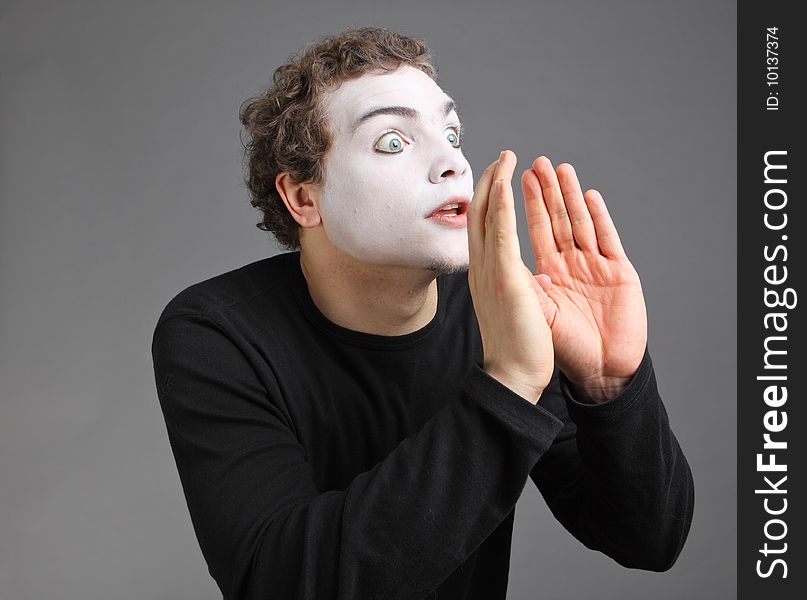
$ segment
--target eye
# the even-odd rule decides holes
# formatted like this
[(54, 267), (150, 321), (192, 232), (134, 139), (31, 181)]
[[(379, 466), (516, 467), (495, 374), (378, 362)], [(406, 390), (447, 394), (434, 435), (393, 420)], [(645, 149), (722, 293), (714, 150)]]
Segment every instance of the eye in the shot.
[(399, 132), (393, 130), (389, 130), (382, 135), (375, 144), (374, 148), (379, 151), (387, 153), (400, 153), (408, 143)]
[(456, 126), (451, 126), (446, 131), (446, 137), (451, 144), (451, 145), (458, 149), (461, 145), (461, 132), (460, 128)]

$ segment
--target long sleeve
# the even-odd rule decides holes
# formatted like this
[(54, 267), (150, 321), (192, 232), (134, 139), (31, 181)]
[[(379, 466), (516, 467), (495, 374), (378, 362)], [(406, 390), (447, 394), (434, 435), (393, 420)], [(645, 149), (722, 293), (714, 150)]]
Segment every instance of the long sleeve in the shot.
[(687, 537), (694, 509), (694, 486), (689, 466), (670, 427), (667, 415), (658, 392), (650, 357), (647, 349), (637, 373), (620, 395), (603, 404), (584, 404), (574, 400), (568, 380), (560, 372), (553, 398), (547, 397), (545, 405), (566, 423), (551, 448), (545, 453), (530, 474), (552, 512), (565, 528), (589, 548), (602, 551), (623, 566), (656, 571), (665, 571), (674, 564)]
[(304, 449), (282, 404), (293, 399), (283, 398), (281, 387), (268, 376), (259, 377), (253, 361), (210, 315), (183, 315), (161, 320), (155, 331), (152, 350), (158, 396), (194, 528), (209, 569), (227, 599), (421, 598), (432, 591), (468, 557), (513, 510), (531, 471), (564, 424), (549, 411), (524, 400), (474, 365), (456, 397), (448, 400), (418, 432), (402, 440), (383, 460), (356, 476), (344, 490), (317, 490)]

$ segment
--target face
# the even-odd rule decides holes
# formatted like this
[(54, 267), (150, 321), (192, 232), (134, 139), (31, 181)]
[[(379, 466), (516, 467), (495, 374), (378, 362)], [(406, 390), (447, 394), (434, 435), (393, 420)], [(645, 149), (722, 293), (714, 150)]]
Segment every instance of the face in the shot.
[(450, 97), (426, 74), (407, 65), (396, 71), (367, 75), (345, 82), (325, 97), (324, 107), (332, 129), (332, 144), (325, 157), (323, 167), (324, 180), (319, 195), (319, 209), (325, 233), (334, 245), (358, 260), (374, 264), (416, 267), (443, 272), (465, 269), (468, 265), (468, 241), (464, 215), (456, 216), (456, 210), (445, 210), (438, 217), (429, 216), (446, 203), (460, 203), (459, 212), (466, 212), (473, 194), (472, 171), (459, 146), (460, 122)]

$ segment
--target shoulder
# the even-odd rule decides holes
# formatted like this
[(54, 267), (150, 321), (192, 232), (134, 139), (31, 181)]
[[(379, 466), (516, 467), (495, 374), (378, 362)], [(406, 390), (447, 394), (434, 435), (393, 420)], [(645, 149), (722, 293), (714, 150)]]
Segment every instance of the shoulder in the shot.
[(275, 289), (287, 283), (287, 264), (299, 253), (285, 253), (262, 259), (191, 285), (177, 293), (167, 304), (158, 318), (157, 328), (167, 321), (180, 317), (211, 317), (224, 310), (236, 308), (256, 297), (270, 294)]

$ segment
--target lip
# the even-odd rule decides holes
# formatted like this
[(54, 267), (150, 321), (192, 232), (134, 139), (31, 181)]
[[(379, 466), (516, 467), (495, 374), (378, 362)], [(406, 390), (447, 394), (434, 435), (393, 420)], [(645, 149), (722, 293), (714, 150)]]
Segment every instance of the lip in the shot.
[[(426, 218), (442, 226), (453, 228), (463, 228), (467, 227), (467, 214), (470, 202), (467, 196), (451, 196), (434, 209)], [(453, 203), (459, 204), (459, 214), (442, 214), (438, 212), (440, 208)]]
[(428, 217), (428, 220), (431, 220), (443, 226), (454, 228), (462, 228), (467, 227), (467, 213), (462, 213), (458, 215), (449, 215), (433, 214)]
[(470, 199), (466, 196), (457, 195), (448, 198), (435, 207), (425, 218), (431, 218), (440, 217), (439, 220), (447, 220), (447, 215), (438, 215), (436, 214), (439, 209), (444, 206), (455, 203), (459, 205), (459, 214), (453, 215), (453, 219), (456, 220), (460, 217), (464, 217), (467, 221), (467, 214), (470, 203)]

